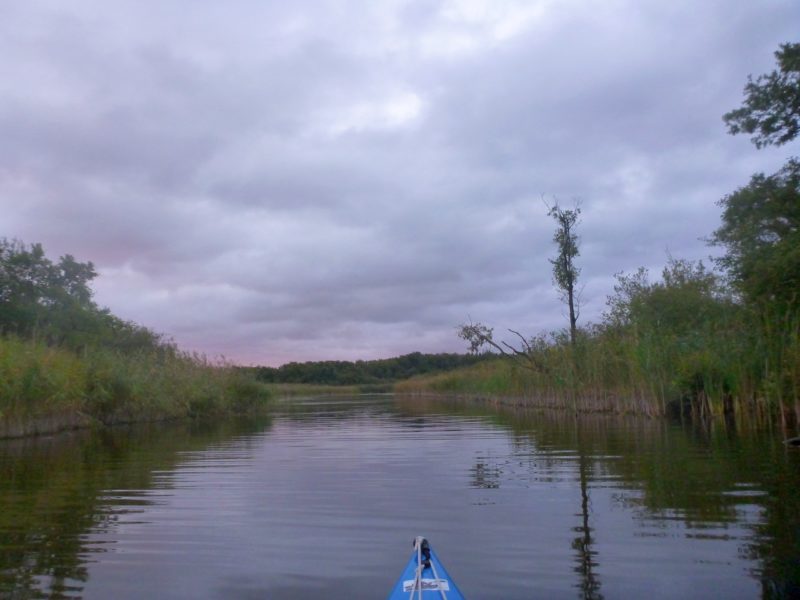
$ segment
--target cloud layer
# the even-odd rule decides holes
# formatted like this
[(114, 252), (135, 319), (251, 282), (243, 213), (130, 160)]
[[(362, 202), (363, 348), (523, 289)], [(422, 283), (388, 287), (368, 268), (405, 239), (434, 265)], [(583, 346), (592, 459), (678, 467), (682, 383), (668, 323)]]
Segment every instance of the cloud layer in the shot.
[(711, 252), (702, 241), (719, 223), (718, 199), (747, 182), (752, 171), (775, 171), (792, 148), (756, 152), (746, 139), (727, 136), (720, 115), (740, 104), (747, 74), (772, 70), (776, 47), (796, 35), (800, 9), (792, 0), (759, 3), (705, 2), (431, 0), (366, 2), (113, 2), (32, 0), (3, 8), (0, 92), (0, 235), (41, 242), (51, 254), (71, 253), (98, 266), (97, 301), (118, 314), (173, 336), (183, 347), (247, 363), (278, 364), (290, 360), (375, 358), (409, 352), (463, 350), (454, 327), (468, 318), (531, 332), (564, 326), (563, 312), (551, 283), (552, 227), (542, 200), (582, 201), (583, 321), (597, 318), (617, 272), (644, 265), (658, 272), (668, 254), (698, 260)]

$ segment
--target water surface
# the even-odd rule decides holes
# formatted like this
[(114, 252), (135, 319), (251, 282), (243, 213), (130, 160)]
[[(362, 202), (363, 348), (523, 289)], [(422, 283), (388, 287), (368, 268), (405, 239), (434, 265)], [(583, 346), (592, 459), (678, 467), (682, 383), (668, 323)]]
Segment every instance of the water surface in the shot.
[(0, 598), (384, 598), (399, 574), (417, 534), (427, 535), (465, 594), (474, 599), (583, 598), (790, 598), (800, 592), (800, 452), (787, 449), (773, 432), (734, 434), (726, 430), (684, 427), (659, 421), (598, 417), (576, 420), (563, 415), (384, 397), (298, 399), (278, 406), (271, 418), (204, 423), (186, 422), (67, 434), (45, 438), (0, 442)]

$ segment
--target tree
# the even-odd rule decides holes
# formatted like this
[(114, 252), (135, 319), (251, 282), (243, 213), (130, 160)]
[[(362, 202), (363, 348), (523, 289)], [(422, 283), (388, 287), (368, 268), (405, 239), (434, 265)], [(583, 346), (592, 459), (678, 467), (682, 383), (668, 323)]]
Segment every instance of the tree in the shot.
[[(773, 303), (782, 311), (797, 306), (800, 283), (800, 161), (791, 158), (780, 171), (770, 176), (759, 174), (753, 176), (749, 184), (722, 199), (718, 204), (723, 207), (722, 226), (714, 232), (710, 243), (727, 247), (727, 254), (717, 262), (727, 269), (734, 283), (747, 301), (758, 304)], [(780, 69), (753, 80), (751, 75), (745, 88), (746, 98), (743, 106), (724, 115), (730, 134), (753, 133), (752, 142), (759, 148), (769, 145), (781, 145), (796, 138), (800, 132), (800, 43), (782, 44), (775, 54)]]
[(749, 184), (722, 199), (719, 203), (723, 208), (722, 225), (712, 234), (711, 243), (727, 247), (727, 253), (717, 261), (727, 269), (733, 282), (746, 300), (755, 304), (776, 303), (784, 309), (797, 304), (800, 287), (800, 162), (793, 158), (775, 175), (754, 174)]
[(96, 307), (92, 300), (92, 291), (89, 285), (96, 273), (91, 262), (83, 263), (77, 262), (72, 255), (64, 255), (56, 264), (47, 258), (41, 244), (26, 245), (20, 242), (0, 239), (0, 331), (41, 338), (51, 343), (62, 344), (69, 338), (77, 345), (83, 345), (82, 339), (97, 333), (101, 323), (95, 317)]
[(9, 332), (25, 335), (35, 332), (41, 318), (43, 306), (49, 295), (54, 274), (53, 265), (45, 256), (44, 250), (40, 244), (33, 244), (29, 247), (16, 240), (0, 239), (0, 332)]
[(579, 315), (577, 309), (577, 297), (576, 286), (580, 270), (575, 264), (575, 260), (579, 255), (579, 239), (575, 231), (578, 224), (581, 211), (577, 203), (573, 209), (563, 209), (556, 202), (552, 207), (548, 207), (548, 215), (556, 221), (557, 227), (553, 237), (558, 249), (558, 256), (554, 259), (550, 259), (553, 269), (553, 276), (554, 282), (560, 291), (562, 301), (567, 304), (569, 313), (570, 339), (573, 348), (577, 341), (577, 319)]
[(635, 327), (640, 330), (651, 330), (676, 336), (692, 335), (710, 321), (714, 321), (728, 304), (724, 299), (717, 276), (700, 261), (696, 262), (669, 257), (667, 265), (662, 271), (662, 282), (649, 282), (647, 269), (641, 267), (634, 273), (627, 275), (621, 273), (616, 275), (617, 283), (614, 287), (614, 294), (607, 299), (608, 311), (604, 316), (605, 321), (609, 326), (618, 328)]
[(508, 331), (518, 337), (522, 343), (519, 349), (504, 341), (497, 343), (494, 339), (493, 329), (481, 323), (470, 322), (459, 326), (458, 336), (469, 343), (469, 352), (475, 356), (482, 348), (489, 346), (505, 357), (514, 359), (517, 363), (527, 369), (538, 372), (543, 372), (547, 370), (540, 359), (541, 352), (548, 346), (543, 336), (537, 336), (527, 340), (522, 334), (510, 328)]
[[(767, 395), (778, 400), (784, 425), (788, 423), (787, 418), (790, 401), (794, 403), (793, 418), (800, 421), (800, 336), (800, 162), (793, 157), (774, 175), (755, 174), (748, 184), (718, 202), (723, 207), (722, 224), (712, 235), (711, 243), (727, 247), (727, 253), (717, 262), (727, 269), (732, 282), (758, 317), (757, 337), (763, 366), (760, 380)], [(776, 54), (780, 69), (753, 81), (751, 76), (745, 88), (746, 97), (743, 107), (723, 115), (731, 134), (750, 133), (757, 148), (787, 143), (800, 135), (800, 44), (782, 44)]]
[(723, 116), (731, 134), (747, 133), (753, 134), (752, 141), (759, 148), (769, 145), (781, 145), (795, 138), (800, 132), (800, 43), (782, 45), (775, 53), (780, 69), (759, 77), (754, 81), (750, 75), (745, 90), (745, 104), (740, 108), (730, 111)]
[[(553, 279), (561, 294), (563, 301), (568, 305), (570, 329), (570, 343), (574, 349), (577, 343), (578, 295), (576, 286), (580, 270), (575, 264), (575, 259), (579, 254), (579, 239), (575, 231), (581, 211), (580, 207), (577, 203), (573, 209), (562, 209), (557, 202), (550, 206), (546, 205), (548, 209), (548, 216), (554, 218), (558, 224), (553, 240), (558, 246), (558, 257), (549, 260), (553, 266)], [(475, 354), (485, 347), (491, 347), (504, 356), (512, 358), (526, 368), (542, 373), (547, 370), (540, 360), (541, 351), (548, 345), (543, 335), (528, 339), (516, 330), (507, 329), (520, 340), (520, 346), (516, 347), (504, 341), (495, 342), (493, 329), (481, 323), (470, 322), (459, 325), (458, 336), (468, 342), (470, 352)]]

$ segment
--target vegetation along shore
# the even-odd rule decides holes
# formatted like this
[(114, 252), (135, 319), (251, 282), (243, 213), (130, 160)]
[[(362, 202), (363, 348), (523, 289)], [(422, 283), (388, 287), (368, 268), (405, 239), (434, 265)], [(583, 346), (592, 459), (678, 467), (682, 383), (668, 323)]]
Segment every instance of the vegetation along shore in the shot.
[[(505, 358), (471, 368), (417, 379), (399, 385), (401, 391), (515, 397), (525, 402), (584, 411), (606, 411), (655, 415), (691, 413), (703, 420), (714, 416), (755, 421), (778, 419), (787, 428), (800, 424), (800, 160), (791, 157), (776, 174), (754, 174), (748, 184), (721, 199), (722, 223), (707, 241), (724, 251), (711, 270), (703, 264), (670, 257), (659, 281), (651, 281), (646, 269), (619, 275), (600, 323), (576, 326), (579, 246), (576, 231), (581, 208), (548, 207), (557, 224), (554, 240), (558, 251), (553, 263), (553, 278), (568, 310), (569, 328), (529, 338), (510, 330), (514, 344), (496, 338), (492, 327), (472, 322), (462, 325), (460, 333), (475, 353), (488, 348)], [(747, 82), (743, 106), (724, 115), (730, 134), (749, 133), (756, 147), (787, 144), (800, 134), (800, 44), (783, 44), (776, 53), (779, 69)]]
[(52, 432), (95, 424), (111, 424), (227, 413), (251, 412), (263, 408), (270, 396), (269, 390), (248, 373), (225, 364), (214, 363), (201, 356), (183, 352), (168, 340), (146, 328), (120, 319), (93, 302), (90, 282), (97, 276), (92, 263), (82, 263), (67, 255), (54, 262), (47, 258), (41, 245), (1, 239), (0, 247), (0, 438)]
[[(778, 418), (785, 428), (800, 424), (800, 160), (791, 157), (774, 175), (754, 174), (748, 184), (719, 200), (723, 220), (708, 242), (722, 250), (711, 268), (699, 262), (670, 257), (659, 278), (652, 281), (646, 269), (619, 275), (600, 322), (579, 326), (579, 205), (567, 210), (555, 203), (547, 210), (556, 223), (553, 277), (570, 317), (567, 328), (529, 338), (510, 330), (514, 344), (496, 337), (492, 328), (479, 322), (462, 324), (458, 333), (468, 344), (473, 356), (412, 354), (380, 361), (293, 363), (279, 367), (237, 368), (180, 351), (174, 344), (142, 326), (122, 320), (93, 303), (90, 282), (97, 276), (92, 263), (80, 263), (68, 254), (53, 263), (40, 245), (0, 239), (0, 436), (26, 435), (97, 423), (105, 424), (258, 410), (273, 393), (289, 394), (288, 384), (304, 384), (304, 391), (404, 392), (516, 398), (525, 403), (584, 411), (602, 411), (662, 416), (670, 413), (758, 422)], [(744, 106), (723, 116), (731, 134), (749, 133), (757, 148), (794, 141), (800, 129), (800, 44), (783, 44), (776, 54), (779, 68), (746, 84)]]

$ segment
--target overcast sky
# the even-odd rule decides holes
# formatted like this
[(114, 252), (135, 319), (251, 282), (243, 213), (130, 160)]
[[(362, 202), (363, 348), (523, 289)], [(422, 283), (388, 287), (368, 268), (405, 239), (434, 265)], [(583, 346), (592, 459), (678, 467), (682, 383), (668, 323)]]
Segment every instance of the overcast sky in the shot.
[(291, 360), (379, 358), (412, 352), (465, 351), (455, 327), (467, 318), (532, 334), (567, 324), (550, 273), (553, 225), (543, 201), (582, 202), (581, 255), (583, 290), (582, 323), (599, 319), (615, 273), (646, 266), (657, 276), (669, 255), (698, 260), (714, 251), (701, 240), (719, 225), (718, 199), (746, 183), (755, 171), (775, 172), (798, 145), (757, 151), (744, 136), (728, 136), (720, 115), (740, 105), (747, 76), (772, 70), (778, 43), (799, 40), (800, 5), (797, 1), (567, 0), (270, 1), (142, 0), (0, 1), (0, 236), (42, 243), (52, 259), (67, 252), (97, 265), (96, 301), (115, 313), (172, 336), (183, 348), (248, 364), (278, 365)]

